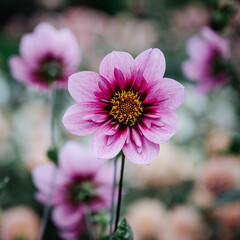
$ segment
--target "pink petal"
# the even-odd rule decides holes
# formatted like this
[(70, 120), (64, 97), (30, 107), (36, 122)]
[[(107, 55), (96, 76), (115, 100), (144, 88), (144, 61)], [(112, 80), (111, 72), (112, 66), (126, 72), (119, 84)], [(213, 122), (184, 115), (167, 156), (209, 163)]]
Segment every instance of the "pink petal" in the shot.
[(40, 24), (36, 26), (33, 33), (29, 33), (24, 35), (21, 40), (20, 47), (20, 52), (23, 57), (28, 63), (30, 65), (34, 67), (35, 66), (36, 67), (38, 63), (39, 59), (40, 59), (48, 53), (58, 53), (60, 52), (60, 48), (58, 48), (57, 44), (59, 41), (58, 37), (56, 35), (56, 29), (54, 29), (54, 27), (47, 23), (40, 23)]
[(157, 81), (155, 86), (154, 87), (149, 93), (144, 102), (159, 102), (160, 106), (166, 108), (173, 110), (175, 110), (181, 106), (184, 100), (185, 94), (185, 89), (183, 85), (176, 81), (172, 79), (168, 78), (163, 78), (162, 81)]
[(38, 52), (42, 55), (46, 54), (47, 53), (52, 53), (55, 55), (59, 55), (62, 49), (60, 49), (58, 43), (59, 43), (59, 39), (58, 32), (52, 25), (45, 22), (38, 24), (34, 30), (33, 35), (35, 39), (35, 45), (38, 49)]
[(83, 207), (77, 209), (73, 208), (72, 208), (68, 205), (58, 205), (53, 209), (52, 218), (54, 222), (58, 227), (65, 228), (71, 228), (69, 229), (76, 227), (76, 226), (81, 220), (83, 216)]
[(129, 129), (127, 127), (125, 130), (119, 131), (115, 130), (111, 124), (107, 123), (105, 124), (99, 128), (94, 135), (92, 142), (92, 150), (95, 155), (99, 158), (109, 159), (114, 157), (119, 153), (123, 146), (127, 138)]
[(139, 128), (145, 137), (150, 141), (158, 144), (167, 142), (177, 131), (178, 129), (178, 119), (176, 113), (165, 109), (162, 113), (159, 119), (155, 119), (152, 123), (150, 129), (146, 126), (142, 125), (139, 124)]
[(201, 32), (203, 36), (212, 46), (213, 47), (219, 49), (221, 53), (222, 53), (225, 58), (229, 58), (230, 56), (230, 51), (229, 42), (211, 29), (212, 28), (207, 27), (204, 27)]
[(97, 158), (90, 152), (88, 148), (81, 145), (76, 142), (72, 141), (70, 141), (64, 145), (61, 149), (59, 153), (59, 163), (61, 171), (65, 173), (70, 177), (74, 175), (74, 174), (83, 175), (87, 175), (90, 173), (94, 173), (94, 175), (96, 171), (99, 166)]
[(159, 145), (151, 142), (145, 138), (143, 136), (142, 139), (142, 146), (140, 150), (139, 149), (136, 144), (132, 141), (131, 141), (127, 144), (125, 144), (123, 148), (123, 152), (128, 160), (134, 163), (139, 164), (150, 164), (157, 156), (159, 152)]
[(166, 66), (165, 58), (163, 54), (160, 50), (155, 48), (156, 49), (149, 49), (143, 52), (136, 57), (135, 61), (135, 65), (137, 69), (137, 71), (139, 70), (143, 73), (143, 77), (145, 78), (147, 82), (162, 78), (165, 72)]
[(64, 115), (62, 120), (63, 124), (67, 130), (73, 134), (80, 136), (82, 136), (94, 133), (97, 129), (99, 125), (99, 124), (91, 120), (85, 120), (84, 117), (88, 116), (90, 112), (84, 107), (84, 104), (79, 103), (74, 105), (73, 105), (68, 109)]
[(111, 204), (112, 190), (112, 184), (108, 185), (110, 186), (103, 185), (105, 186), (101, 186), (96, 189), (96, 194), (98, 197), (98, 199), (92, 201), (91, 206), (92, 211), (97, 211), (110, 208)]
[(126, 80), (124, 81), (132, 79), (135, 74), (134, 60), (132, 56), (128, 53), (124, 52), (113, 51), (106, 56), (104, 58), (101, 62), (99, 68), (99, 73), (109, 81), (112, 83), (115, 82), (114, 68), (120, 70), (123, 75), (125, 79)]
[(207, 58), (205, 57), (209, 55), (209, 52), (211, 47), (209, 45), (202, 37), (198, 36), (194, 36), (190, 38), (187, 43), (187, 51), (190, 57), (196, 60), (201, 60)]
[(33, 181), (35, 185), (41, 193), (45, 195), (46, 196), (48, 196), (51, 188), (53, 177), (56, 173), (57, 169), (54, 163), (50, 162), (42, 165), (40, 165), (34, 168), (32, 173)]
[(59, 29), (57, 33), (59, 37), (58, 40), (59, 41), (58, 45), (61, 51), (60, 52), (60, 57), (64, 58), (63, 59), (63, 61), (67, 69), (76, 71), (76, 70), (79, 65), (81, 61), (81, 51), (78, 43), (76, 38), (69, 28), (64, 28), (63, 29)]
[(30, 68), (22, 58), (14, 56), (10, 58), (9, 63), (11, 70), (11, 72), (15, 79), (16, 79), (22, 82), (28, 82), (29, 80), (29, 72)]
[(94, 92), (95, 91), (99, 90), (98, 86), (98, 82), (102, 81), (100, 75), (94, 72), (87, 71), (83, 71), (81, 72), (76, 73), (72, 74), (69, 78), (68, 87), (69, 92), (76, 102), (88, 101), (92, 101), (96, 99)]
[(202, 63), (198, 62), (195, 62), (191, 60), (186, 60), (188, 61), (183, 62), (182, 67), (183, 72), (185, 76), (191, 80), (196, 81), (202, 80), (203, 74), (204, 72), (202, 70), (203, 68)]
[(68, 240), (74, 240), (78, 239), (78, 235), (80, 234), (79, 231), (80, 233), (80, 228), (82, 228), (82, 226), (79, 226), (78, 229), (72, 231), (68, 231), (64, 232), (64, 230), (60, 235), (63, 239)]
[(106, 160), (100, 160), (101, 159), (97, 160), (100, 162), (101, 161), (101, 166), (96, 173), (94, 180), (98, 185), (107, 185), (111, 186), (113, 181), (114, 169), (114, 165), (111, 163), (109, 163), (107, 164)]

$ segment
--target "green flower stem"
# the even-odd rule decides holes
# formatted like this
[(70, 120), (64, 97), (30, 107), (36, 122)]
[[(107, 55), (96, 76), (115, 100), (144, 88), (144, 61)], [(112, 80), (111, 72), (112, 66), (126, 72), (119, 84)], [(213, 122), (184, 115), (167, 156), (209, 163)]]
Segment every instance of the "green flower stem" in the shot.
[(115, 226), (115, 232), (116, 232), (118, 225), (120, 214), (121, 202), (122, 196), (122, 192), (123, 178), (124, 170), (125, 160), (125, 156), (126, 155), (122, 154), (122, 159), (121, 172), (119, 186), (118, 198), (117, 209), (116, 217)]
[(113, 228), (114, 212), (114, 198), (115, 194), (116, 182), (116, 178), (117, 166), (117, 162), (118, 156), (116, 156), (116, 158), (114, 160), (114, 175), (113, 179), (112, 194), (111, 208), (110, 213), (110, 228), (109, 235), (111, 240), (111, 238), (113, 233), (113, 229), (111, 228)]
[[(41, 231), (40, 240), (44, 240), (45, 235), (47, 227), (51, 205), (50, 205), (54, 188), (55, 184), (56, 172), (55, 168), (52, 174), (50, 186), (50, 190), (48, 194), (47, 202), (45, 203), (44, 208), (42, 220), (42, 227)], [(55, 148), (56, 143), (55, 142), (55, 137), (54, 132), (55, 122), (54, 113), (56, 97), (56, 90), (54, 86), (54, 84), (52, 84), (50, 93), (49, 100), (51, 108), (51, 143), (53, 148)]]
[(94, 227), (92, 223), (91, 216), (91, 210), (89, 206), (90, 205), (86, 205), (84, 214), (85, 218), (85, 221), (88, 233), (88, 236), (90, 240), (94, 240), (96, 239), (95, 236)]

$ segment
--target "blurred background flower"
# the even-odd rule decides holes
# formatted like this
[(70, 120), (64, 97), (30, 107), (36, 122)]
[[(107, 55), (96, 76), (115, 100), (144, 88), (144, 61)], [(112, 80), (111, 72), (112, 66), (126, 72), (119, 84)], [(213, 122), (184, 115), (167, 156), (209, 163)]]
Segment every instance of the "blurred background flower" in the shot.
[(27, 207), (21, 206), (15, 206), (2, 212), (0, 216), (0, 236), (2, 240), (24, 239), (29, 240), (37, 240), (40, 232), (40, 219), (38, 215), (32, 210)]

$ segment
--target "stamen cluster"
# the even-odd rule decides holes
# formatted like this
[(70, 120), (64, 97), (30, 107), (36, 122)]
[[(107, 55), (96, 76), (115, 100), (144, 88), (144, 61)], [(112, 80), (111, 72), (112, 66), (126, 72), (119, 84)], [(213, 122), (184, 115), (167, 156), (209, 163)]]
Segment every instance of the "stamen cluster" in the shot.
[(134, 91), (130, 91), (126, 92), (125, 90), (122, 90), (122, 92), (118, 92), (116, 96), (111, 99), (112, 107), (110, 114), (121, 123), (122, 122), (131, 126), (135, 125), (137, 119), (142, 113), (143, 112), (142, 103), (140, 100), (140, 95), (139, 97), (138, 92), (134, 93)]

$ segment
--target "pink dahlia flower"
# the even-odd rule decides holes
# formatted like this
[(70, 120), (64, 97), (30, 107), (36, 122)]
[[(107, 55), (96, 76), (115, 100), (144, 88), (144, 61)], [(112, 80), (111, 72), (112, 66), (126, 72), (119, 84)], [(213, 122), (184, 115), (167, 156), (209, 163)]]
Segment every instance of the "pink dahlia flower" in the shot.
[(95, 133), (92, 142), (92, 149), (95, 155), (100, 158), (111, 158), (116, 156), (121, 149), (127, 158), (134, 163), (150, 163), (157, 157), (159, 150), (159, 144), (166, 142), (177, 132), (178, 122), (177, 116), (174, 111), (183, 103), (184, 97), (184, 87), (173, 79), (163, 78), (165, 70), (165, 59), (163, 53), (158, 49), (149, 49), (138, 55), (135, 60), (130, 54), (123, 52), (113, 52), (107, 55), (101, 62), (99, 70), (100, 74), (93, 72), (85, 71), (76, 73), (70, 76), (68, 87), (70, 93), (77, 103), (68, 109), (63, 118), (63, 123), (69, 132), (80, 136)]
[(69, 29), (62, 29), (56, 30), (54, 27), (47, 23), (41, 23), (35, 28), (33, 33), (28, 33), (23, 36), (20, 43), (20, 51), (21, 57), (15, 56), (11, 57), (9, 64), (13, 75), (16, 79), (30, 86), (36, 86), (42, 89), (47, 89), (53, 81), (56, 82), (58, 87), (63, 87), (67, 85), (68, 78), (72, 73), (76, 71), (81, 59), (80, 49), (76, 39), (73, 34)]
[(54, 222), (62, 231), (62, 235), (68, 239), (74, 238), (81, 234), (85, 229), (85, 223), (84, 214), (89, 210), (93, 212), (110, 208), (111, 204), (112, 181), (113, 177), (113, 170), (112, 165), (106, 164), (104, 160), (97, 161), (96, 157), (80, 145), (74, 142), (69, 142), (60, 150), (59, 157), (59, 165), (58, 167), (52, 162), (36, 167), (33, 171), (33, 181), (38, 190), (36, 197), (40, 202), (44, 203), (48, 202), (48, 197), (51, 187), (52, 176), (55, 169), (56, 173), (56, 183), (53, 191), (51, 204), (53, 207), (52, 217)]
[(230, 55), (230, 50), (228, 42), (208, 27), (202, 29), (200, 36), (194, 36), (190, 38), (187, 44), (187, 51), (190, 57), (190, 59), (184, 62), (182, 68), (184, 73), (186, 77), (193, 81), (195, 81), (198, 85), (197, 89), (199, 92), (206, 93), (214, 88), (218, 88), (222, 86), (227, 80), (228, 76), (227, 75), (225, 62), (229, 59)]

